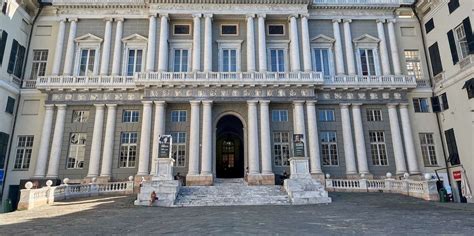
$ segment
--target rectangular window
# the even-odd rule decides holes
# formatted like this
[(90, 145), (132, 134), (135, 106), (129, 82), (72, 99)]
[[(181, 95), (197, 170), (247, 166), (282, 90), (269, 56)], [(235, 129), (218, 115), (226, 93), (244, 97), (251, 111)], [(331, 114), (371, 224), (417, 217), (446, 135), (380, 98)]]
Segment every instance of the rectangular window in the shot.
[(183, 110), (175, 110), (171, 111), (171, 121), (174, 122), (186, 122), (187, 116), (187, 111)]
[(447, 97), (446, 93), (444, 93), (439, 96), (440, 100), (440, 106), (442, 107), (443, 111), (449, 109), (449, 106)]
[(415, 112), (420, 113), (424, 113), (429, 112), (429, 106), (428, 99), (426, 98), (413, 98), (413, 103)]
[(469, 48), (467, 39), (466, 34), (466, 32), (464, 28), (464, 24), (459, 24), (454, 30), (454, 37), (456, 45), (457, 51), (459, 58), (460, 59), (467, 57), (469, 54)]
[(10, 54), (9, 62), (8, 66), (7, 71), (9, 74), (13, 74), (17, 77), (20, 78), (22, 74), (23, 63), (25, 52), (25, 48), (21, 45), (15, 40), (13, 40), (13, 42)]
[(38, 76), (44, 76), (45, 74), (48, 57), (48, 50), (33, 50), (33, 57), (31, 74), (30, 79), (36, 80)]
[(359, 49), (361, 65), (361, 72), (363, 76), (372, 76), (376, 75), (374, 53), (373, 49)]
[(122, 132), (121, 134), (121, 138), (119, 167), (122, 168), (131, 168), (135, 167), (136, 162), (137, 150), (137, 142), (138, 136), (137, 132)]
[(67, 169), (81, 169), (84, 167), (85, 147), (86, 149), (87, 134), (85, 133), (71, 133), (70, 139), (69, 150), (67, 161)]
[(434, 23), (433, 19), (431, 19), (425, 23), (425, 30), (427, 35), (431, 30), (433, 30), (435, 26), (434, 27)]
[(439, 50), (437, 42), (436, 42), (430, 46), (429, 49), (430, 59), (432, 67), (433, 76), (435, 76), (443, 71), (442, 62), (440, 56)]
[(421, 66), (421, 61), (419, 55), (419, 51), (417, 50), (405, 50), (404, 53), (406, 64), (407, 74), (413, 76), (418, 80), (424, 79), (423, 78)]
[(288, 120), (288, 110), (272, 110), (272, 121), (275, 122), (287, 122)]
[(321, 133), (320, 131), (321, 146), (322, 164), (325, 166), (335, 166), (339, 165), (338, 160), (337, 141), (336, 136), (336, 132), (334, 131), (322, 131)]
[(188, 49), (174, 49), (174, 63), (173, 68), (174, 72), (186, 72), (188, 71), (188, 67), (189, 51)]
[(7, 41), (8, 35), (8, 33), (6, 31), (2, 30), (0, 30), (0, 65), (2, 65)]
[(328, 122), (334, 122), (335, 120), (335, 113), (334, 109), (320, 109), (322, 110), (318, 110), (318, 119), (319, 121)]
[(122, 122), (125, 123), (135, 123), (139, 121), (139, 111), (135, 110), (123, 110), (122, 117)]
[(270, 49), (270, 60), (271, 72), (285, 72), (285, 64), (284, 53), (284, 49)]
[(31, 159), (34, 136), (18, 136), (18, 140), (16, 152), (16, 156), (14, 165), (14, 169), (17, 170), (25, 170), (29, 169)]
[(461, 164), (460, 161), (459, 156), (455, 134), (453, 129), (450, 129), (445, 131), (446, 144), (448, 151), (449, 157), (448, 155), (448, 160), (451, 164), (452, 165), (457, 165)]
[(459, 0), (450, 0), (448, 3), (449, 14), (450, 13), (451, 13), (457, 9), (460, 5), (459, 4)]
[(268, 29), (267, 34), (270, 35), (283, 35), (285, 34), (284, 25), (268, 25)]
[(80, 59), (79, 76), (92, 76), (94, 73), (95, 58), (96, 50), (94, 49), (83, 49), (81, 50)]
[(85, 110), (74, 110), (73, 112), (72, 119), (72, 123), (86, 123), (88, 121), (89, 115), (89, 111)]
[(314, 64), (313, 66), (313, 70), (318, 72), (322, 72), (324, 76), (329, 76), (330, 74), (329, 55), (329, 49), (325, 48), (314, 48), (313, 51), (314, 52), (313, 57)]
[(382, 121), (382, 111), (379, 109), (367, 109), (367, 120), (370, 121)]
[(438, 166), (435, 149), (434, 141), (433, 137), (433, 133), (419, 133), (420, 142), (422, 154), (425, 166)]
[(289, 166), (290, 147), (289, 134), (288, 132), (274, 132), (273, 135), (273, 148), (274, 160), (275, 166)]
[(179, 167), (183, 167), (185, 166), (186, 156), (186, 133), (184, 132), (171, 132), (172, 140), (172, 157), (175, 161), (176, 166)]
[(15, 99), (9, 96), (8, 95), (7, 103), (5, 111), (6, 112), (10, 114), (13, 114), (14, 113), (15, 105)]
[(9, 144), (9, 135), (3, 132), (0, 132), (0, 169), (4, 169), (6, 167), (3, 165), (7, 164), (5, 163), (7, 151)]
[(238, 25), (236, 24), (228, 24), (224, 25), (225, 24), (221, 25), (221, 35), (225, 35), (236, 36), (238, 35)]
[(369, 131), (369, 135), (371, 151), (372, 160), (372, 164), (378, 166), (387, 166), (388, 162), (386, 148), (384, 133), (383, 131)]
[(431, 97), (431, 103), (433, 112), (441, 112), (441, 106), (440, 104), (439, 97), (435, 96), (433, 97)]
[(236, 72), (237, 70), (237, 50), (235, 49), (222, 49), (222, 72)]
[(127, 76), (133, 76), (134, 74), (138, 72), (142, 72), (143, 56), (143, 50), (141, 49), (129, 49), (128, 51), (127, 70)]
[(178, 24), (174, 25), (174, 27), (173, 34), (176, 35), (190, 35), (190, 25), (181, 24)]

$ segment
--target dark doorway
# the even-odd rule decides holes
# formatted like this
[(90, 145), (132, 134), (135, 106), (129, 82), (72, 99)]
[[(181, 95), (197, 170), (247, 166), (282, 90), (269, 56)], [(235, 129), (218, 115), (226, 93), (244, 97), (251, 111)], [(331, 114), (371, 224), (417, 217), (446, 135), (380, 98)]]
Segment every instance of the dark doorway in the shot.
[(217, 122), (216, 137), (216, 178), (244, 178), (244, 165), (243, 132), (243, 124), (238, 117), (231, 115), (225, 115)]
[(9, 201), (11, 202), (6, 204), (11, 204), (11, 209), (9, 210), (13, 211), (17, 210), (18, 205), (20, 198), (20, 190), (19, 185), (10, 185), (9, 188), (7, 201)]

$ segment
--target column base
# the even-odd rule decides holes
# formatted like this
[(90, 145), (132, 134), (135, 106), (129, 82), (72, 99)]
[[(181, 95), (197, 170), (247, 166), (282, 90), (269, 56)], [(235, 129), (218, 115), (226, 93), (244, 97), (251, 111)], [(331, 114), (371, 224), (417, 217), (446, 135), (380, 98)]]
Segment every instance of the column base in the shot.
[(213, 175), (211, 174), (207, 175), (189, 175), (189, 173), (186, 177), (186, 186), (212, 186), (213, 184)]
[(247, 177), (247, 181), (248, 185), (275, 185), (275, 176), (272, 172), (272, 174), (249, 174)]

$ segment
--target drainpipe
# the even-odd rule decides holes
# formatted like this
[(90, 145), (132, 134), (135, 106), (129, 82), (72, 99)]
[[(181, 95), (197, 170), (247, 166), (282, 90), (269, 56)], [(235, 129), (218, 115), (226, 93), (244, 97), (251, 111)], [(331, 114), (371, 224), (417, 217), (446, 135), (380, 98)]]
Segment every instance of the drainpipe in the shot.
[[(433, 98), (435, 96), (434, 89), (434, 85), (435, 83), (433, 77), (432, 77), (430, 72), (428, 63), (429, 61), (426, 49), (425, 37), (422, 31), (423, 27), (420, 19), (417, 13), (416, 9), (416, 5), (418, 1), (419, 0), (416, 0), (411, 6), (412, 10), (416, 17), (419, 25), (420, 30), (420, 34), (422, 38), (423, 51), (428, 68), (428, 75), (430, 83), (432, 89), (431, 93)], [(443, 134), (440, 121), (439, 113), (437, 111), (436, 114), (436, 119), (438, 130), (442, 143), (443, 157), (445, 162), (447, 173), (448, 179), (448, 183), (452, 190), (450, 171), (449, 163), (448, 159), (446, 155), (446, 149), (444, 145), (445, 142), (443, 138)]]
[[(38, 0), (39, 6), (37, 13), (36, 13), (31, 26), (29, 37), (27, 42), (27, 46), (25, 55), (25, 59), (23, 63), (23, 67), (21, 76), (20, 81), (20, 92), (18, 95), (15, 112), (11, 135), (10, 137), (9, 144), (7, 151), (5, 166), (4, 171), (4, 180), (7, 178), (9, 161), (11, 157), (11, 151), (14, 139), (14, 135), (16, 124), (18, 117), (18, 112), (21, 99), (21, 90), (23, 83), (23, 82), (25, 75), (26, 67), (28, 59), (33, 31), (35, 24), (45, 5), (51, 5), (47, 3), (43, 3), (43, 1), (42, 0)], [(1, 197), (0, 200), (3, 201), (3, 193), (6, 185), (4, 181), (0, 194)], [(2, 205), (0, 201), (0, 206)]]

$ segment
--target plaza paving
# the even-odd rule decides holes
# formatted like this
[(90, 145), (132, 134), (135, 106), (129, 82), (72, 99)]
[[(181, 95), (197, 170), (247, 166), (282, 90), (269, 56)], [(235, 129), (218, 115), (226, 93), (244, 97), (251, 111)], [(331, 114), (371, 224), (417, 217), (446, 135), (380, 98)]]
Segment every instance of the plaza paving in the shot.
[(136, 207), (132, 205), (133, 197), (111, 197), (83, 199), (69, 202), (62, 202), (28, 211), (22, 211), (5, 214), (0, 214), (0, 235), (34, 235), (43, 234), (66, 235), (93, 235), (116, 234), (143, 235), (169, 234), (178, 235), (199, 235), (210, 234), (217, 235), (238, 234), (242, 235), (255, 234), (304, 235), (326, 234), (407, 234), (411, 235), (440, 234), (449, 234), (474, 235), (474, 205), (447, 203), (434, 203), (394, 194), (372, 193), (330, 193), (334, 203), (327, 205), (295, 206), (254, 206), (218, 207), (162, 208)]

